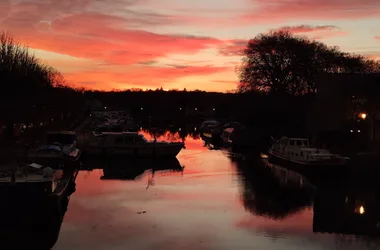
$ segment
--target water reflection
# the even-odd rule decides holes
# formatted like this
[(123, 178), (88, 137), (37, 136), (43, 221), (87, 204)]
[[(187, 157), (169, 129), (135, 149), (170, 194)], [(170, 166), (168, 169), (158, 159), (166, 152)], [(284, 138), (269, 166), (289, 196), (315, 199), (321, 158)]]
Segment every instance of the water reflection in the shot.
[[(302, 214), (304, 210), (309, 208), (313, 210), (312, 221), (312, 228), (305, 228), (315, 233), (321, 233), (334, 234), (339, 242), (352, 242), (352, 240), (366, 243), (380, 247), (379, 243), (380, 223), (380, 184), (377, 182), (368, 182), (367, 176), (351, 176), (347, 179), (343, 180), (337, 180), (335, 187), (330, 182), (326, 183), (311, 176), (308, 177), (297, 172), (275, 165), (269, 164), (263, 160), (254, 157), (254, 160), (239, 160), (237, 166), (241, 175), (242, 189), (242, 198), (244, 207), (255, 216), (265, 217), (274, 220), (281, 220), (298, 213)], [(361, 185), (367, 179), (366, 186)], [(313, 184), (310, 180), (310, 179), (314, 180)]]
[(268, 217), (277, 220), (281, 220), (312, 205), (313, 194), (315, 191), (315, 186), (310, 183), (305, 177), (293, 171), (275, 165), (271, 165), (257, 158), (253, 158), (255, 159), (238, 161), (237, 166), (240, 172), (243, 191), (242, 190), (243, 203), (246, 209), (255, 215)]
[(83, 169), (91, 170), (96, 169), (103, 169), (103, 176), (101, 176), (101, 180), (136, 180), (141, 178), (149, 169), (153, 177), (156, 172), (163, 172), (167, 171), (174, 172), (182, 172), (184, 168), (176, 158), (170, 159), (161, 160), (141, 159), (132, 160), (119, 158), (119, 159), (101, 158), (94, 161), (88, 160), (83, 163)]
[[(60, 231), (61, 219), (49, 224), (44, 222), (46, 215), (42, 213), (35, 213), (33, 221), (29, 224), (29, 231), (35, 230), (34, 237), (29, 237), (35, 240), (44, 235), (46, 247), (53, 245), (59, 232), (60, 238), (55, 249), (123, 249), (127, 246), (132, 249), (207, 249), (211, 250), (238, 249), (353, 249), (371, 249), (378, 246), (378, 240), (380, 216), (379, 185), (374, 176), (352, 174), (338, 180), (328, 182), (322, 177), (298, 172), (268, 163), (257, 154), (243, 152), (228, 148), (220, 148), (200, 140), (196, 131), (192, 135), (185, 126), (180, 129), (172, 127), (168, 131), (153, 129), (140, 131), (149, 139), (176, 141), (181, 140), (186, 142), (186, 148), (179, 153), (178, 159), (164, 160), (134, 160), (118, 158), (85, 158), (77, 181), (78, 189), (71, 198), (69, 211)], [(35, 229), (36, 219), (45, 227)], [(43, 243), (36, 244), (34, 249), (44, 249)], [(14, 234), (14, 238), (25, 234), (21, 231)], [(17, 216), (3, 216), (14, 221)], [(24, 207), (17, 211), (26, 212)], [(49, 221), (55, 221), (49, 216)]]

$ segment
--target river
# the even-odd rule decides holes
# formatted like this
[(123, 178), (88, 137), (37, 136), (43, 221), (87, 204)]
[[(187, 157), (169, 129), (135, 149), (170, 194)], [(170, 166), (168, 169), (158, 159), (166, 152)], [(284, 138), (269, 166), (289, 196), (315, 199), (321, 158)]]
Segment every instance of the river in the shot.
[[(209, 149), (200, 138), (187, 136), (185, 140), (186, 146), (177, 157), (178, 161), (170, 164), (183, 166), (183, 171), (153, 171), (148, 170), (143, 173), (129, 173), (134, 180), (104, 179), (107, 174), (101, 169), (81, 170), (76, 181), (76, 191), (72, 196), (54, 249), (61, 250), (103, 250), (133, 249), (137, 250), (154, 249), (224, 250), (237, 249), (300, 249), (304, 250), (319, 249), (374, 249), (378, 246), (376, 238), (365, 236), (357, 236), (360, 232), (342, 232), (342, 230), (350, 231), (348, 220), (355, 219), (354, 230), (358, 229), (361, 222), (354, 218), (368, 215), (353, 211), (346, 213), (337, 201), (340, 194), (334, 196), (329, 192), (320, 194), (312, 183), (295, 173), (279, 168), (269, 168), (255, 160), (249, 161), (233, 157), (226, 151)], [(331, 219), (343, 214), (348, 216), (341, 220)], [(316, 212), (316, 197), (319, 197), (318, 214)], [(133, 168), (133, 164), (125, 164), (125, 168)]]

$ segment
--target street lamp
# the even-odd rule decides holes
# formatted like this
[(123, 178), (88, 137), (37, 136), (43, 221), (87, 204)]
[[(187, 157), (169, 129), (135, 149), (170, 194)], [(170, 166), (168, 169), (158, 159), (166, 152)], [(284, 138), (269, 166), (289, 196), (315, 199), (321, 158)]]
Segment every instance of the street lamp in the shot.
[(360, 112), (359, 117), (364, 120), (367, 118), (367, 114), (365, 113), (361, 113)]

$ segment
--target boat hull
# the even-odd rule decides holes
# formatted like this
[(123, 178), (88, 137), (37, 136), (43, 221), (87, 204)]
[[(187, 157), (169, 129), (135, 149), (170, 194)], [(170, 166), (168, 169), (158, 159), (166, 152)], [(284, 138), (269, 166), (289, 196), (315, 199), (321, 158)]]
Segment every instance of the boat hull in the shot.
[(86, 155), (104, 155), (112, 157), (118, 157), (145, 158), (171, 158), (176, 157), (183, 147), (183, 144), (169, 144), (167, 145), (159, 145), (155, 146), (153, 145), (149, 145), (137, 147), (136, 146), (132, 147), (89, 147), (84, 151)]

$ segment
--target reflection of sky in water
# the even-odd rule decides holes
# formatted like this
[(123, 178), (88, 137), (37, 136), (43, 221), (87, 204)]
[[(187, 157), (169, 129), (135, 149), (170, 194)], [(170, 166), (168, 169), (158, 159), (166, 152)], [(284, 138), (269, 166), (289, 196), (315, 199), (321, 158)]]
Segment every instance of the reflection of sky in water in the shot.
[(189, 138), (185, 139), (187, 148), (178, 155), (178, 160), (185, 168), (183, 172), (169, 173), (156, 172), (154, 179), (155, 185), (147, 187), (150, 175), (149, 171), (136, 181), (99, 180), (103, 174), (102, 170), (95, 170), (90, 173), (82, 170), (77, 179), (77, 191), (72, 195), (59, 238), (54, 249), (108, 249), (215, 249), (219, 250), (246, 249), (364, 249), (362, 244), (342, 242), (337, 244), (335, 236), (324, 234), (313, 234), (312, 229), (313, 212), (309, 207), (280, 221), (253, 215), (244, 209), (241, 199), (242, 188), (234, 165), (223, 152), (204, 148), (202, 141)]

